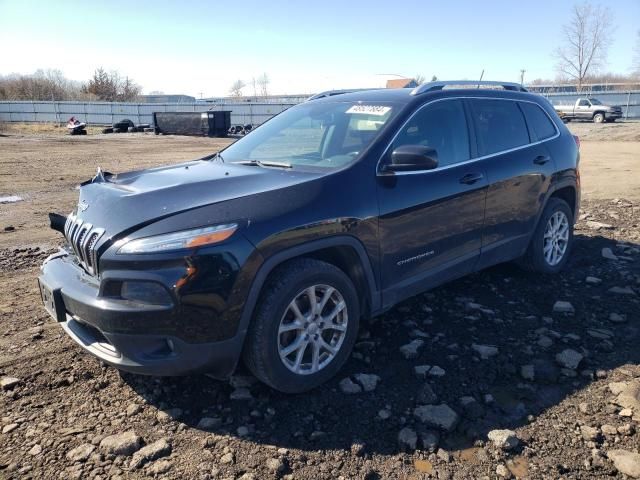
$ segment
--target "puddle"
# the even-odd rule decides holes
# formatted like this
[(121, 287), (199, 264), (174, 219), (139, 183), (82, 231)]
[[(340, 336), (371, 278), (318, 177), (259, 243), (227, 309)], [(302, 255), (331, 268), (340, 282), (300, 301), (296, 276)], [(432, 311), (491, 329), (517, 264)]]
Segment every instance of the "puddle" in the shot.
[(11, 203), (13, 203), (18, 202), (23, 200), (23, 198), (15, 195), (11, 195), (9, 196), (0, 196), (0, 204)]
[(433, 472), (433, 467), (432, 463), (426, 460), (422, 460), (418, 459), (414, 461), (414, 466), (417, 472), (428, 474), (432, 474)]

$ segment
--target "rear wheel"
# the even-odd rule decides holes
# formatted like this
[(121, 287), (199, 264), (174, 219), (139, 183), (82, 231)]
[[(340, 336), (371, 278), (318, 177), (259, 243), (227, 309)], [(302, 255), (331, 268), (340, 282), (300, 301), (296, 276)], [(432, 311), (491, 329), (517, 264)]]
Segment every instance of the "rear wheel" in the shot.
[(520, 265), (529, 270), (549, 274), (557, 273), (562, 270), (568, 260), (573, 240), (573, 225), (571, 208), (564, 200), (557, 198), (550, 198), (547, 204), (525, 254), (519, 261)]
[(595, 123), (603, 123), (605, 119), (604, 114), (600, 113), (596, 113), (593, 117), (594, 124)]
[(244, 353), (244, 361), (255, 376), (277, 390), (288, 393), (302, 392), (320, 385), (335, 375), (348, 358), (356, 339), (360, 313), (357, 293), (349, 277), (335, 266), (315, 259), (299, 259), (289, 262), (275, 271), (262, 294), (255, 316), (248, 332)]

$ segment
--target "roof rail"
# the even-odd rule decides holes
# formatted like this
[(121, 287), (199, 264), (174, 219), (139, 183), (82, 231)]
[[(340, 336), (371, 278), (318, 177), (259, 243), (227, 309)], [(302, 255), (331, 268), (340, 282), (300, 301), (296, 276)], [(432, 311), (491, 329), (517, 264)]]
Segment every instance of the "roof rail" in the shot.
[(436, 81), (427, 83), (420, 85), (412, 90), (411, 95), (417, 95), (431, 91), (441, 90), (446, 86), (466, 86), (480, 88), (480, 86), (501, 86), (506, 90), (524, 92), (529, 91), (520, 84), (511, 82), (491, 81), (454, 80), (450, 81)]
[(362, 91), (373, 90), (378, 90), (378, 88), (358, 88), (356, 89), (352, 89), (330, 90), (326, 91), (315, 94), (306, 99), (306, 101), (309, 101), (332, 96)]

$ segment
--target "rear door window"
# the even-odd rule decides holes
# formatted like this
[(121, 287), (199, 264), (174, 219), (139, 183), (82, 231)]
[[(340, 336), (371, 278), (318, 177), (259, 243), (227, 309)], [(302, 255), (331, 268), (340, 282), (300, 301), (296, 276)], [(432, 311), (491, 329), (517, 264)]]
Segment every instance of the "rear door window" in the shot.
[(413, 116), (402, 129), (392, 145), (391, 151), (400, 146), (407, 145), (424, 145), (435, 149), (438, 157), (438, 166), (446, 166), (469, 160), (470, 156), (468, 131), (463, 104), (460, 100), (444, 100), (428, 105)]
[(519, 104), (523, 112), (524, 112), (527, 123), (532, 134), (538, 142), (553, 137), (556, 133), (556, 128), (555, 126), (547, 114), (543, 111), (541, 107), (535, 104), (526, 102), (520, 102)]
[(528, 132), (524, 117), (516, 102), (511, 100), (473, 99), (469, 101), (472, 107), (472, 115), (475, 125), (479, 151), (480, 155), (488, 155), (527, 145), (530, 141)]

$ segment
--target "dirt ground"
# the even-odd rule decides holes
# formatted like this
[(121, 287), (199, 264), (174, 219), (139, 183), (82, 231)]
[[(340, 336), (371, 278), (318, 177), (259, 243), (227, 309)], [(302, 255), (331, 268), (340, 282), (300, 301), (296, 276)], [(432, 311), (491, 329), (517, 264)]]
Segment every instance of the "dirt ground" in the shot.
[[(43, 311), (35, 281), (40, 263), (62, 240), (47, 227), (47, 211), (70, 212), (77, 199), (77, 184), (93, 176), (97, 167), (117, 172), (195, 158), (217, 150), (230, 140), (136, 134), (69, 136), (40, 132), (0, 131), (0, 197), (16, 195), (24, 200), (0, 205), (0, 478), (109, 478), (241, 479), (523, 478), (568, 479), (632, 477), (640, 461), (640, 123), (598, 125), (573, 123), (568, 126), (581, 138), (583, 204), (573, 254), (564, 274), (543, 278), (523, 272), (511, 264), (498, 266), (410, 299), (363, 328), (355, 352), (338, 378), (310, 393), (293, 396), (281, 395), (256, 382), (242, 370), (229, 382), (217, 382), (205, 376), (181, 378), (151, 378), (119, 373), (82, 352)], [(363, 373), (380, 377), (372, 392), (345, 394), (340, 380)], [(421, 339), (416, 355), (405, 355), (400, 347)], [(439, 428), (432, 422), (434, 414), (444, 421)], [(497, 429), (510, 429), (498, 439)]]

